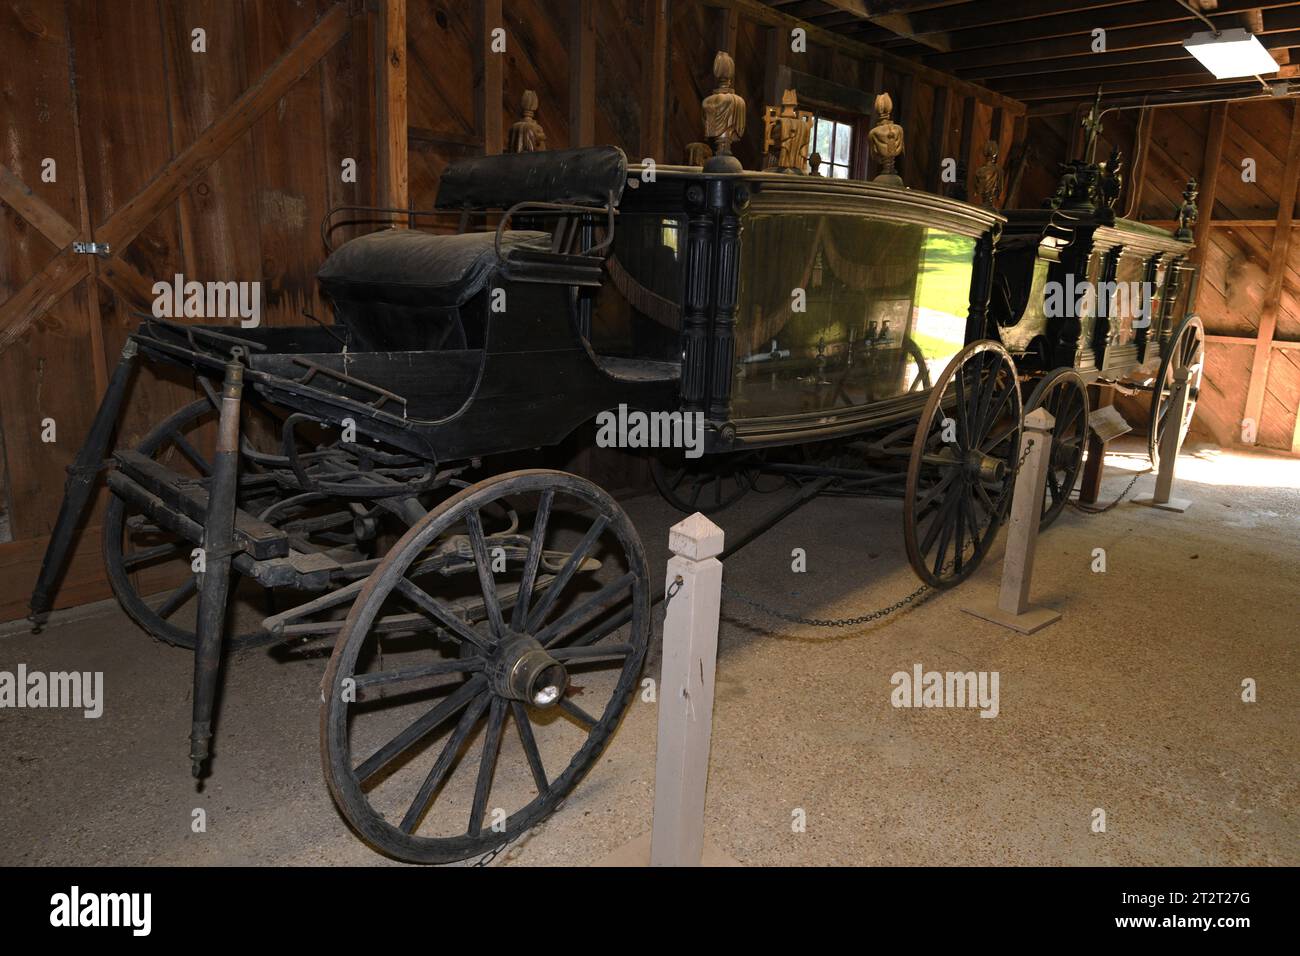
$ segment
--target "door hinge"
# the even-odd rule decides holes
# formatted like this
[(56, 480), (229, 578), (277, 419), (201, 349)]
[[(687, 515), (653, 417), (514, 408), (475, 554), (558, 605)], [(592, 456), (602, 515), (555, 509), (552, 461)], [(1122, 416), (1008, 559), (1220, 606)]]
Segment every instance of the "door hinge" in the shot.
[(72, 245), (74, 253), (81, 254), (107, 256), (111, 254), (109, 243), (75, 241)]

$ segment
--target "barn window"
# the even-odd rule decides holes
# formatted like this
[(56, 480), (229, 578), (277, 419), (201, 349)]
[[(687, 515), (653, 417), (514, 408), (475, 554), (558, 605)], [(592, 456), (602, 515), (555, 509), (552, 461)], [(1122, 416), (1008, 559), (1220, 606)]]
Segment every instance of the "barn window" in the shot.
[(817, 172), (824, 177), (850, 179), (853, 153), (853, 127), (851, 123), (819, 112), (815, 117), (812, 141), (812, 151), (820, 155), (822, 162)]

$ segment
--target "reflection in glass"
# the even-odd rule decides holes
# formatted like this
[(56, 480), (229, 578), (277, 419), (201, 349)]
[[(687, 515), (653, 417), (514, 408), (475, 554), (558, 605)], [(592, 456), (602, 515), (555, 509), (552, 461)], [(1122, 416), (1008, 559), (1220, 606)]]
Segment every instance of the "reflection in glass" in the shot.
[(737, 419), (846, 408), (924, 392), (964, 343), (975, 240), (929, 227), (866, 219), (856, 214), (751, 213), (746, 217), (742, 243), (732, 414)]

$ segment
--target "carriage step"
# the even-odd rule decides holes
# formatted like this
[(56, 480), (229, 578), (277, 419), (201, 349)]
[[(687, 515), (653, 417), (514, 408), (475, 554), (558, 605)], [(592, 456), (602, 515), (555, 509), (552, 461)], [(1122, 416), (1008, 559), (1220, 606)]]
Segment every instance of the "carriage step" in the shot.
[[(208, 491), (198, 480), (180, 474), (141, 453), (124, 449), (113, 454), (119, 470), (166, 504), (202, 526), (208, 507)], [(244, 511), (236, 508), (234, 534), (236, 547), (258, 560), (288, 557), (290, 550), (288, 534)]]

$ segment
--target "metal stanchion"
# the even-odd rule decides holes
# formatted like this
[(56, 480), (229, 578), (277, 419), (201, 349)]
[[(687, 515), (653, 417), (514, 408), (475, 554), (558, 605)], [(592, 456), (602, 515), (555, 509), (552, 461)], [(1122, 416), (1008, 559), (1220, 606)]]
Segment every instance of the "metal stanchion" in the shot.
[(1048, 469), (1050, 465), (1053, 416), (1041, 407), (1027, 414), (1020, 453), (1023, 460), (1015, 482), (1001, 584), (996, 601), (981, 602), (962, 609), (968, 613), (1027, 635), (1061, 619), (1060, 613), (1050, 608), (1029, 606), (1029, 594)]
[(1180, 367), (1174, 371), (1174, 388), (1170, 398), (1170, 405), (1165, 419), (1166, 425), (1159, 441), (1159, 468), (1157, 474), (1155, 490), (1152, 496), (1134, 499), (1134, 503), (1163, 510), (1181, 513), (1186, 511), (1192, 503), (1190, 499), (1171, 497), (1177, 459), (1183, 439), (1183, 422), (1190, 390), (1188, 368)]

